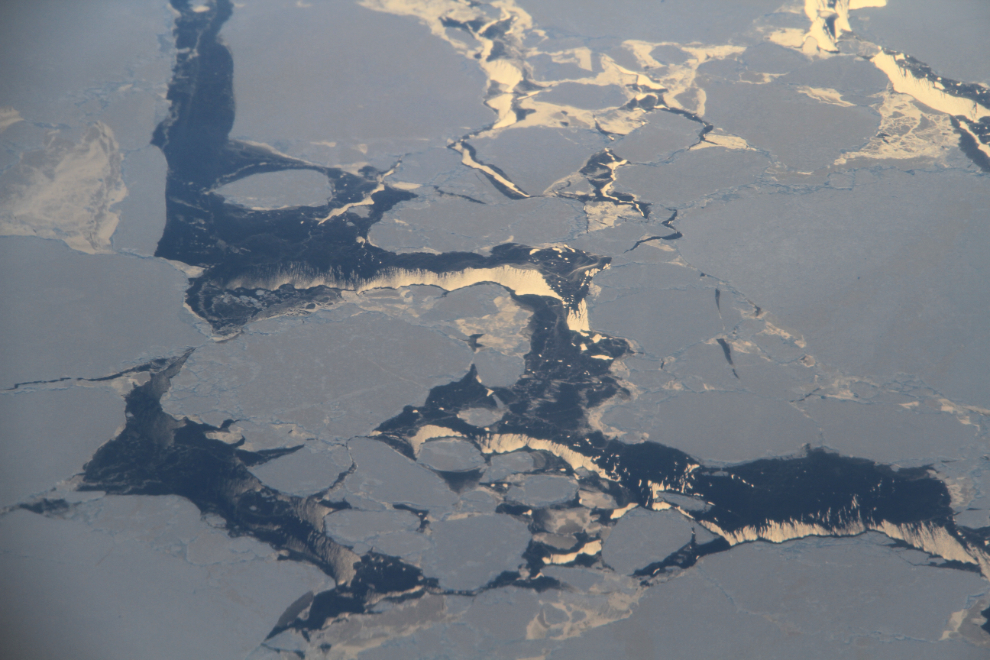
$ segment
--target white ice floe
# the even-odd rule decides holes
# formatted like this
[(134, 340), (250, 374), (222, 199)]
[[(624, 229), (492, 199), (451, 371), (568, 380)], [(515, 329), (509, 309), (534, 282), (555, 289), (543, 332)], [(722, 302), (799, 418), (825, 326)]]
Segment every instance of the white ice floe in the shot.
[(86, 253), (105, 253), (111, 251), (110, 239), (118, 225), (119, 217), (112, 207), (123, 200), (127, 193), (121, 174), (122, 157), (112, 131), (107, 125), (97, 122), (89, 127), (78, 142), (73, 142), (54, 134), (50, 136), (44, 149), (23, 155), (19, 163), (6, 172), (0, 180), (0, 235), (38, 236), (42, 238), (62, 240), (72, 248)]

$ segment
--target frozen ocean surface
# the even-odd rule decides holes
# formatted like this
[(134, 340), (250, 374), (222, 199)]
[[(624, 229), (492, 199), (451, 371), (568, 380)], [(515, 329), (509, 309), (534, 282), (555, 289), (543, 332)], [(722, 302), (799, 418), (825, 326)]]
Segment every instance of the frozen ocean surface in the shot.
[(0, 444), (0, 656), (16, 658), (404, 659), (409, 658), (985, 658), (990, 651), (990, 293), (990, 58), (983, 56), (990, 6), (977, 0), (622, 0), (612, 3), (553, 0), (282, 0), (58, 3), (14, 0), (0, 11)]

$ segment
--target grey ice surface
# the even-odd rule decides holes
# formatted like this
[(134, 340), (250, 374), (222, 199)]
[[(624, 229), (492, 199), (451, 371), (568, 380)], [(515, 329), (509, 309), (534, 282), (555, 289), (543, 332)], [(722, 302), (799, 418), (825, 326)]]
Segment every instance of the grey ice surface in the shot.
[(821, 187), (785, 194), (772, 190), (748, 193), (729, 203), (712, 204), (686, 215), (679, 225), (684, 233), (680, 253), (693, 265), (731, 283), (758, 305), (772, 306), (774, 316), (803, 334), (819, 359), (855, 373), (891, 380), (897, 373), (912, 374), (951, 399), (984, 407), (990, 405), (990, 371), (984, 368), (990, 356), (984, 334), (989, 297), (978, 273), (989, 267), (985, 221), (990, 203), (990, 191), (982, 178), (950, 171), (941, 172), (884, 170), (876, 173), (858, 170), (852, 190)]
[(616, 5), (583, 5), (580, 11), (572, 11), (568, 0), (531, 0), (524, 5), (540, 25), (556, 29), (570, 35), (599, 38), (637, 39), (654, 42), (670, 41), (687, 44), (692, 42), (710, 44), (723, 43), (736, 34), (741, 26), (777, 9), (781, 5), (773, 0), (756, 0), (728, 5), (713, 0), (665, 0), (661, 8), (649, 0), (637, 0)]
[(286, 607), (306, 591), (328, 588), (333, 583), (314, 567), (294, 562), (277, 561), (268, 545), (246, 538), (234, 539), (207, 524), (193, 504), (179, 497), (109, 497), (85, 503), (75, 519), (46, 518), (23, 510), (0, 517), (0, 551), (5, 567), (0, 573), (0, 637), (10, 658), (47, 658), (70, 657), (86, 660), (165, 659), (202, 657), (242, 660), (263, 640)]
[(727, 151), (717, 148), (707, 148), (678, 155), (672, 162), (653, 165), (635, 165), (622, 170), (617, 179), (617, 188), (624, 192), (635, 191), (638, 197), (658, 205), (675, 208), (712, 195), (757, 182), (769, 165), (766, 155), (753, 151)]
[(672, 511), (649, 511), (638, 508), (625, 514), (613, 528), (604, 545), (602, 559), (618, 573), (627, 574), (664, 559), (689, 543), (691, 539), (693, 523), (680, 514)]
[[(0, 43), (0, 60), (5, 63), (5, 73), (0, 79), (0, 106), (13, 106), (28, 122), (67, 127), (101, 119), (122, 135), (124, 148), (137, 148), (146, 144), (157, 121), (149, 92), (163, 95), (171, 68), (172, 44), (158, 39), (170, 33), (174, 16), (165, 2), (135, 4), (126, 0), (108, 0), (103, 2), (67, 5), (57, 0), (43, 0), (39, 2), (9, 2), (1, 10), (3, 23), (17, 29), (5, 28)], [(131, 137), (130, 126), (146, 137)]]
[[(373, 226), (369, 234), (371, 242), (381, 247), (398, 252), (417, 251), (427, 248), (439, 251), (470, 251), (480, 246), (490, 247), (505, 242), (517, 242), (525, 244), (541, 244), (564, 240), (576, 230), (575, 207), (563, 199), (545, 198), (525, 200), (512, 203), (483, 204), (460, 197), (441, 196), (418, 199), (403, 203), (388, 213), (381, 222)], [(444, 192), (449, 186), (441, 181), (437, 186)], [(547, 185), (553, 181), (545, 178)]]
[[(990, 84), (990, 60), (984, 54), (990, 7), (984, 0), (890, 0), (887, 7), (856, 9), (837, 56), (771, 44), (771, 30), (809, 28), (802, 1), (633, 0), (597, 4), (558, 0), (457, 4), (457, 11), (494, 20), (520, 7), (508, 44), (541, 51), (524, 56), (535, 100), (602, 112), (627, 100), (620, 84), (589, 82), (612, 62), (687, 92), (672, 99), (703, 120), (658, 110), (635, 117), (626, 136), (567, 125), (491, 128), (496, 116), (484, 103), (509, 90), (487, 79), (482, 66), (517, 64), (467, 55), (439, 37), (454, 35), (471, 49), (481, 43), (454, 26), (428, 26), (403, 10), (429, 15), (439, 2), (237, 2), (220, 35), (233, 54), (236, 119), (231, 135), (316, 163), (354, 170), (369, 163), (416, 196), (393, 207), (369, 232), (370, 243), (394, 252), (476, 252), (510, 241), (538, 248), (564, 244), (612, 259), (611, 268), (595, 274), (587, 300), (590, 331), (630, 340), (631, 351), (610, 372), (627, 391), (593, 412), (594, 427), (627, 443), (659, 441), (710, 465), (794, 455), (814, 446), (899, 467), (926, 466), (946, 484), (957, 525), (990, 525), (990, 470), (985, 459), (990, 401), (988, 179), (958, 148), (947, 116), (901, 98), (900, 112), (921, 111), (914, 146), (938, 138), (943, 157), (835, 160), (880, 139), (890, 81), (867, 58), (873, 43), (912, 55), (949, 79)], [(432, 438), (410, 460), (372, 435), (376, 426), (476, 367), (484, 387), (509, 387), (523, 375), (530, 316), (501, 285), (481, 284), (452, 292), (418, 286), (366, 292), (308, 316), (265, 319), (220, 342), (184, 306), (188, 277), (153, 255), (165, 224), (165, 158), (149, 140), (168, 110), (176, 12), (165, 3), (39, 1), (0, 6), (0, 175), (28, 174), (94, 186), (92, 200), (113, 200), (117, 181), (80, 167), (64, 180), (63, 148), (85, 166), (92, 153), (118, 168), (127, 195), (107, 209), (120, 217), (110, 243), (86, 255), (52, 239), (0, 237), (0, 390), (30, 381), (100, 377), (196, 348), (162, 400), (166, 413), (214, 424), (235, 420), (225, 440), (253, 450), (304, 445), (295, 452), (249, 469), (265, 486), (299, 498), (320, 493), (343, 509), (323, 517), (323, 533), (358, 553), (373, 551), (400, 558), (459, 594), (387, 599), (331, 623), (333, 659), (482, 658), (838, 658), (979, 660), (988, 656), (980, 612), (990, 605), (988, 582), (977, 573), (929, 565), (933, 558), (877, 534), (740, 545), (644, 582), (627, 576), (686, 545), (717, 538), (678, 512), (631, 509), (612, 524), (590, 512), (618, 504), (572, 477), (539, 473), (548, 463), (539, 451), (483, 455), (465, 439)], [(70, 381), (0, 392), (0, 510), (0, 617), (0, 651), (17, 658), (283, 660), (314, 649), (294, 630), (261, 644), (291, 602), (335, 586), (318, 568), (277, 555), (268, 544), (227, 533), (221, 519), (178, 497), (121, 497), (73, 490), (72, 478), (124, 422), (124, 384)], [(251, 176), (218, 189), (228, 202), (261, 208), (324, 204), (333, 191), (323, 175), (300, 170)], [(613, 189), (653, 205), (649, 219), (625, 205), (612, 226), (592, 224), (583, 201), (554, 195), (592, 190), (577, 172), (606, 147), (620, 160)], [(505, 571), (529, 575), (524, 553), (533, 539), (571, 553), (582, 532), (604, 543), (589, 565), (543, 566), (563, 589), (482, 588)], [(533, 198), (511, 200), (448, 145), (466, 136), (478, 161), (498, 169)], [(30, 209), (27, 222), (90, 213), (82, 194)], [(478, 485), (456, 493), (437, 472), (484, 470)], [(507, 407), (460, 411), (460, 418), (483, 429), (507, 414)], [(714, 127), (711, 139), (737, 135), (751, 149), (698, 145), (702, 121)], [(43, 494), (68, 505), (43, 516), (15, 507)], [(691, 512), (706, 503), (667, 492), (658, 497)], [(495, 511), (504, 502), (528, 506), (534, 522)], [(94, 227), (56, 225), (51, 235), (78, 237)], [(807, 96), (809, 90), (837, 94), (830, 104)], [(674, 228), (660, 225), (677, 208)]]
[(844, 454), (860, 456), (885, 463), (906, 464), (917, 462), (927, 464), (937, 459), (952, 460), (969, 455), (979, 442), (979, 430), (975, 426), (962, 424), (956, 419), (930, 407), (923, 408), (890, 403), (871, 403), (811, 397), (800, 404), (800, 408), (822, 427), (824, 445)]
[[(467, 66), (461, 57), (413, 21), (360, 7), (355, 3), (301, 3), (282, 1), (248, 4), (236, 10), (221, 32), (235, 59), (234, 92), (237, 98), (237, 114), (231, 136), (266, 143), (292, 154), (318, 162), (357, 162), (376, 157), (388, 159), (407, 151), (445, 145), (444, 138), (459, 136), (468, 127), (485, 123), (491, 115), (482, 104), (485, 80), (475, 68)], [(273, 57), (270, 44), (279, 43), (278, 57)], [(391, 102), (384, 102), (381, 90), (385, 89)], [(295, 62), (290, 69), (283, 65), (285, 60)]]
[(324, 523), (325, 532), (337, 542), (352, 548), (356, 551), (365, 552), (372, 549), (397, 556), (407, 556), (411, 551), (421, 553), (430, 546), (429, 539), (420, 534), (415, 533), (420, 524), (419, 518), (412, 512), (400, 510), (366, 511), (358, 509), (350, 509), (336, 512), (326, 517)]
[(564, 82), (539, 95), (539, 100), (551, 103), (589, 109), (594, 109), (615, 107), (623, 104), (626, 99), (621, 87), (614, 85), (605, 86), (576, 83)]
[(616, 154), (631, 162), (649, 163), (676, 150), (685, 149), (696, 143), (702, 126), (698, 123), (677, 114), (662, 112), (645, 117), (646, 124), (620, 139), (616, 140), (613, 150)]
[(543, 507), (563, 503), (573, 499), (577, 491), (577, 484), (571, 479), (561, 476), (542, 474), (528, 476), (516, 482), (506, 494), (506, 499), (534, 507)]
[(528, 544), (530, 536), (525, 524), (509, 517), (495, 514), (471, 516), (446, 520), (431, 524), (431, 536), (436, 548), (425, 561), (424, 572), (439, 579), (441, 585), (454, 590), (468, 590), (480, 587), (496, 577), (503, 571), (514, 571), (525, 561), (520, 557)]
[(193, 316), (182, 306), (187, 279), (182, 273), (163, 261), (113, 254), (88, 255), (74, 251), (59, 242), (34, 238), (2, 237), (0, 241), (0, 280), (6, 283), (0, 290), (0, 335), (6, 339), (0, 347), (0, 387), (8, 388), (22, 382), (55, 379), (65, 377), (90, 378), (106, 376), (159, 357), (180, 355), (186, 348), (203, 344), (208, 338), (198, 330)]
[(601, 276), (601, 292), (595, 300), (588, 302), (591, 325), (600, 331), (633, 340), (648, 354), (658, 357), (665, 357), (696, 342), (705, 340), (723, 331), (723, 325), (714, 301), (714, 290), (707, 288), (697, 275), (689, 269), (667, 264), (634, 264), (608, 271)]
[[(854, 14), (851, 21), (854, 30), (868, 39), (898, 52), (906, 52), (930, 66), (938, 73), (951, 79), (975, 83), (990, 84), (990, 61), (973, 51), (972, 44), (980, 43), (987, 38), (987, 27), (990, 23), (990, 5), (980, 0), (942, 0), (935, 4), (923, 0), (897, 0), (896, 11), (868, 8)], [(951, 39), (945, 37), (949, 34), (953, 35)]]
[(678, 448), (699, 459), (709, 462), (735, 463), (762, 457), (798, 454), (804, 445), (819, 446), (819, 433), (816, 425), (788, 403), (740, 391), (695, 393), (687, 392), (671, 396), (670, 392), (662, 391), (657, 393), (644, 393), (635, 401), (610, 409), (603, 418), (604, 422), (632, 432), (646, 433), (649, 440)]
[(477, 160), (488, 163), (495, 163), (509, 178), (525, 192), (532, 195), (538, 195), (557, 181), (580, 169), (590, 156), (607, 146), (608, 140), (596, 131), (575, 129), (571, 130), (545, 127), (525, 127), (500, 134), (493, 138), (480, 138), (470, 142), (477, 150)]
[(383, 443), (367, 438), (356, 438), (349, 443), (350, 454), (359, 468), (344, 483), (347, 492), (364, 499), (382, 503), (401, 504), (438, 515), (451, 510), (457, 498), (444, 481), (428, 469), (399, 454)]
[(167, 165), (164, 157), (158, 148), (149, 145), (124, 155), (122, 166), (122, 179), (127, 188), (127, 195), (116, 208), (120, 218), (112, 239), (114, 249), (124, 252), (133, 252), (143, 255), (153, 255), (163, 231), (166, 219), (165, 190), (165, 180)]
[[(748, 83), (731, 83), (715, 80), (701, 82), (706, 94), (706, 118), (726, 131), (744, 138), (753, 147), (771, 152), (786, 166), (808, 172), (828, 167), (846, 150), (853, 151), (865, 144), (877, 131), (881, 119), (872, 109), (857, 106), (845, 107), (817, 102), (781, 81), (758, 87)], [(871, 75), (876, 92), (883, 91), (885, 79), (872, 68), (867, 70)]]
[(112, 437), (124, 423), (124, 403), (120, 396), (110, 388), (88, 388), (74, 387), (52, 391), (27, 391), (0, 393), (0, 508), (26, 501), (53, 488), (58, 483), (81, 471), (96, 449)]
[[(301, 321), (278, 321), (262, 327), (272, 330), (248, 332), (223, 343), (211, 343), (192, 355), (162, 405), (173, 414), (192, 415), (218, 425), (225, 419), (246, 419), (259, 424), (297, 426), (311, 437), (344, 440), (356, 435), (370, 433), (376, 425), (402, 410), (403, 405), (424, 400), (430, 387), (461, 378), (469, 369), (472, 352), (467, 345), (441, 334), (375, 313), (344, 307), (312, 315)], [(429, 362), (418, 359), (421, 353), (431, 355)]]
[(687, 572), (646, 593), (629, 618), (556, 644), (549, 658), (583, 660), (611, 655), (633, 659), (662, 656), (714, 659), (730, 656), (772, 658), (848, 658), (864, 657), (895, 660), (932, 658), (971, 659), (984, 658), (986, 651), (955, 640), (939, 641), (948, 621), (932, 620), (930, 613), (937, 607), (946, 613), (970, 607), (972, 595), (985, 592), (985, 584), (976, 574), (936, 571), (908, 563), (884, 547), (885, 539), (869, 536), (853, 542), (811, 539), (781, 545), (753, 544), (702, 560), (697, 571)]
[(526, 472), (534, 469), (534, 462), (530, 453), (526, 452), (515, 452), (511, 453), (495, 455), (491, 457), (490, 467), (486, 472), (483, 480), (487, 482), (493, 482), (502, 480), (510, 475), (522, 472)]

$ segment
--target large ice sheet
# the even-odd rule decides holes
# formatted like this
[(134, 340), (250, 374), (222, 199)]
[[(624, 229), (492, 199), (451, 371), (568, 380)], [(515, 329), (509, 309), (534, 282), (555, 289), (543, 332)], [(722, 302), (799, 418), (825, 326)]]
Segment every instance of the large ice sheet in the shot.
[(696, 572), (682, 574), (646, 594), (630, 617), (557, 644), (548, 657), (586, 659), (618, 654), (635, 658), (666, 656), (711, 659), (728, 657), (809, 658), (866, 657), (895, 660), (932, 658), (973, 659), (984, 657), (986, 650), (952, 638), (940, 641), (949, 621), (923, 620), (935, 602), (946, 612), (968, 608), (971, 596), (985, 591), (985, 583), (968, 573), (943, 571), (912, 565), (871, 538), (864, 541), (800, 541), (781, 546), (754, 544), (703, 561)]
[(692, 523), (676, 512), (670, 511), (653, 512), (641, 509), (636, 509), (624, 515), (612, 530), (604, 545), (602, 557), (606, 563), (619, 573), (630, 574), (655, 562), (661, 561), (689, 543), (692, 537)]
[(990, 6), (979, 0), (945, 0), (935, 3), (918, 0), (897, 0), (897, 4), (890, 3), (892, 11), (881, 8), (865, 8), (854, 13), (851, 22), (853, 29), (865, 38), (896, 51), (909, 53), (947, 77), (977, 83), (990, 84), (990, 62), (973, 51), (971, 44), (979, 43), (986, 38), (986, 29), (990, 21)]
[[(5, 62), (5, 73), (0, 81), (0, 106), (11, 106), (29, 121), (41, 122), (50, 126), (78, 126), (99, 119), (105, 109), (112, 115), (105, 120), (118, 132), (125, 132), (123, 126), (141, 125), (149, 140), (156, 121), (155, 111), (150, 111), (142, 98), (150, 93), (160, 98), (168, 78), (172, 53), (171, 44), (158, 38), (169, 34), (174, 17), (166, 2), (152, 2), (139, 5), (123, 0), (67, 5), (56, 0), (5, 3), (0, 31), (0, 60)], [(107, 101), (136, 105), (120, 112)]]
[(10, 387), (17, 383), (71, 377), (94, 378), (108, 375), (158, 357), (176, 355), (189, 347), (201, 345), (207, 338), (197, 330), (193, 316), (183, 308), (185, 275), (164, 261), (119, 255), (87, 255), (71, 250), (60, 242), (32, 238), (0, 237), (0, 309), (0, 336), (4, 337), (0, 358), (2, 387)]
[(966, 456), (978, 442), (979, 429), (975, 425), (962, 423), (954, 416), (941, 414), (939, 410), (912, 404), (874, 403), (810, 397), (799, 406), (822, 427), (824, 445), (838, 451), (888, 463), (905, 465), (913, 463), (928, 464), (937, 459), (951, 460)]
[[(810, 172), (828, 167), (847, 150), (851, 151), (866, 143), (876, 132), (881, 118), (869, 108), (852, 105), (845, 106), (817, 101), (803, 93), (795, 86), (782, 82), (765, 85), (758, 85), (702, 79), (701, 85), (707, 95), (705, 116), (707, 120), (744, 139), (752, 146), (767, 151), (783, 165), (801, 171)], [(881, 83), (876, 91), (884, 89)]]
[[(237, 116), (231, 136), (277, 145), (290, 153), (318, 160), (328, 157), (339, 144), (356, 162), (364, 153), (397, 155), (432, 145), (444, 145), (444, 140), (491, 121), (491, 112), (481, 104), (485, 81), (478, 71), (464, 64), (462, 58), (430, 35), (426, 29), (409, 20), (367, 10), (354, 3), (299, 3), (282, 0), (275, 2), (248, 4), (234, 12), (222, 33), (236, 60), (234, 86), (237, 101)], [(269, 44), (278, 39), (280, 57), (273, 57)], [(289, 70), (282, 65), (285, 59), (295, 63)], [(292, 33), (292, 39), (279, 38)]]
[(525, 524), (507, 517), (498, 515), (477, 515), (437, 522), (431, 525), (431, 535), (437, 549), (426, 560), (426, 573), (437, 576), (441, 585), (451, 589), (474, 589), (482, 586), (499, 575), (503, 571), (515, 571), (523, 562), (521, 555), (527, 546), (530, 536)]
[[(983, 274), (987, 269), (986, 113), (990, 91), (934, 76), (986, 81), (968, 55), (983, 9), (955, 0), (942, 5), (874, 0), (625, 1), (599, 5), (551, 0), (384, 0), (164, 3), (131, 10), (116, 2), (59, 10), (47, 1), (0, 10), (15, 85), (0, 84), (0, 231), (63, 240), (2, 239), (0, 330), (6, 340), (0, 372), (36, 382), (2, 392), (0, 523), (0, 655), (98, 657), (161, 657), (346, 658), (780, 657), (979, 658), (988, 647), (990, 473), (983, 468), (988, 422)], [(132, 23), (142, 40), (100, 43)], [(919, 50), (874, 58), (878, 47)], [(158, 241), (179, 272), (154, 257)], [(46, 81), (52, 56), (66, 63)], [(133, 375), (95, 379), (140, 364)]]
[(0, 545), (4, 559), (0, 579), (5, 596), (0, 603), (3, 648), (8, 657), (41, 658), (71, 657), (86, 660), (164, 659), (203, 657), (233, 660), (243, 658), (264, 639), (281, 613), (303, 593), (328, 587), (328, 579), (315, 568), (294, 562), (278, 561), (267, 546), (251, 539), (230, 540), (225, 531), (211, 528), (187, 500), (168, 498), (106, 498), (85, 504), (85, 512), (77, 519), (48, 518), (21, 510), (0, 518)]
[(78, 474), (97, 448), (113, 436), (124, 423), (124, 403), (120, 396), (110, 388), (91, 388), (74, 387), (53, 391), (27, 391), (0, 394), (0, 507), (7, 507), (50, 490), (57, 484)]
[(770, 163), (766, 155), (753, 151), (731, 151), (716, 147), (678, 154), (673, 161), (652, 165), (634, 165), (621, 170), (617, 179), (617, 187), (623, 191), (633, 191), (640, 198), (658, 205), (673, 208), (685, 206), (693, 202), (701, 202), (706, 196), (731, 193), (733, 189), (758, 182)]
[(638, 0), (610, 6), (586, 4), (577, 11), (565, 0), (523, 0), (521, 4), (531, 13), (539, 24), (573, 34), (599, 38), (617, 37), (655, 42), (664, 42), (715, 44), (725, 43), (731, 35), (736, 36), (739, 30), (763, 15), (775, 11), (781, 4), (773, 0), (754, 0), (729, 6), (709, 0), (666, 0), (661, 7), (648, 0)]
[(976, 275), (988, 266), (986, 211), (990, 206), (990, 194), (982, 178), (954, 172), (904, 172), (889, 170), (877, 173), (857, 172), (852, 190), (823, 187), (798, 195), (781, 195), (770, 191), (747, 194), (729, 204), (712, 204), (683, 218), (681, 252), (691, 264), (726, 280), (780, 320), (779, 325), (799, 331), (808, 342), (808, 350), (824, 362), (850, 372), (889, 380), (899, 373), (913, 374), (951, 399), (984, 407), (988, 404), (986, 325), (987, 292)]

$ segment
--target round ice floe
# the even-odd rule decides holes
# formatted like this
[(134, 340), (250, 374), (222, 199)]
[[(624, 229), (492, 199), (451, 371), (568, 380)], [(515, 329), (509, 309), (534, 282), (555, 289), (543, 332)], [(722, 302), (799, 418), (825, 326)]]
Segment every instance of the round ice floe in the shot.
[(451, 438), (442, 438), (425, 443), (420, 450), (418, 457), (419, 462), (431, 468), (442, 471), (465, 471), (477, 468), (484, 465), (484, 460), (478, 449), (468, 441)]
[(522, 472), (533, 470), (535, 466), (532, 456), (529, 452), (521, 451), (506, 454), (496, 455), (491, 458), (491, 465), (483, 477), (483, 481), (487, 483), (503, 480), (510, 475)]
[(323, 206), (333, 194), (333, 189), (325, 175), (311, 170), (288, 170), (284, 171), (253, 175), (223, 186), (217, 190), (228, 202), (251, 208), (267, 209), (300, 206)]
[(493, 424), (500, 419), (504, 414), (505, 410), (494, 410), (486, 408), (471, 408), (458, 413), (458, 417), (470, 424), (482, 428)]

